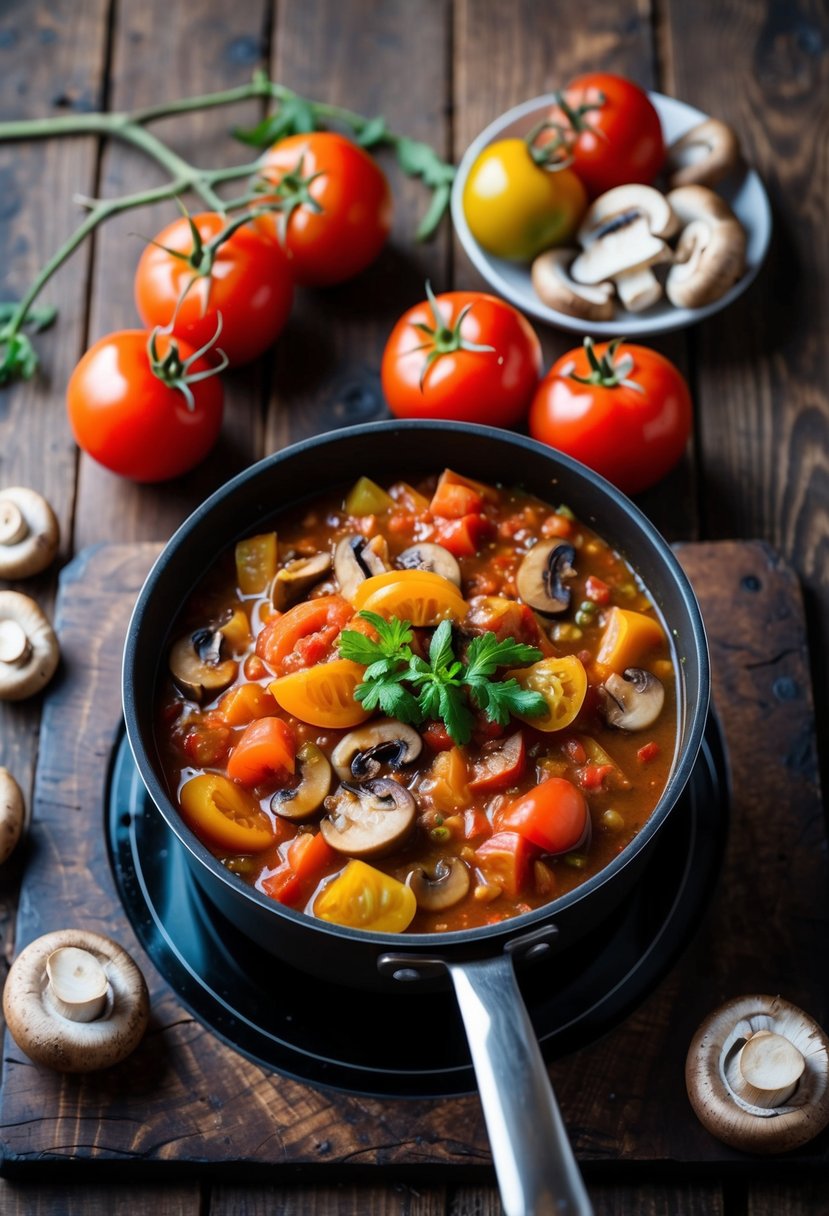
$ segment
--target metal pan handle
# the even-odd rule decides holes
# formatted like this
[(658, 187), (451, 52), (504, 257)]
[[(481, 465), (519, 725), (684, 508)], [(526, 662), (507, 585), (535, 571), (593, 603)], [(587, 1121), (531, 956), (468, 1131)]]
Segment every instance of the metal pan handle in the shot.
[(530, 1019), (517, 983), (510, 953), (482, 960), (448, 964), (465, 1028), (479, 1089), (505, 1216), (592, 1216), (593, 1210), (571, 1147)]

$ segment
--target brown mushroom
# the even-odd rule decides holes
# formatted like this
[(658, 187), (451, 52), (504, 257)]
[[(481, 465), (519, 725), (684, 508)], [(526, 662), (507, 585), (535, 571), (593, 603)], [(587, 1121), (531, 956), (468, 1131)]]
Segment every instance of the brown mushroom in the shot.
[(696, 308), (719, 300), (745, 273), (747, 240), (745, 230), (724, 199), (705, 186), (693, 185), (678, 188), (669, 194), (670, 203), (683, 226), (678, 241), (673, 264), (667, 276), (665, 288), (669, 300), (677, 307)]
[(416, 867), (407, 875), (406, 882), (416, 897), (418, 908), (427, 911), (441, 911), (453, 906), (465, 897), (469, 889), (471, 881), (468, 868), (460, 857), (440, 858), (431, 875), (422, 867)]
[(331, 766), (326, 756), (317, 745), (306, 741), (297, 751), (296, 758), (299, 764), (299, 781), (297, 785), (277, 790), (272, 797), (270, 805), (273, 812), (283, 818), (294, 821), (304, 821), (314, 816), (321, 808), (330, 788), (331, 780)]
[(272, 601), (275, 608), (280, 611), (285, 610), (307, 594), (331, 569), (332, 561), (330, 554), (320, 552), (308, 557), (297, 558), (288, 562), (277, 571), (272, 587)]
[(360, 583), (370, 576), (386, 572), (387, 566), (386, 562), (373, 543), (358, 534), (345, 537), (338, 542), (334, 552), (334, 570), (342, 596), (349, 601), (353, 598)]
[(57, 638), (48, 620), (34, 600), (16, 591), (0, 591), (0, 700), (20, 700), (35, 694), (47, 684), (56, 670), (59, 659), (59, 647)]
[(16, 847), (22, 832), (25, 816), (25, 803), (21, 789), (11, 773), (4, 767), (0, 767), (0, 864), (6, 861)]
[(149, 997), (144, 977), (132, 958), (116, 942), (98, 933), (73, 929), (49, 933), (28, 945), (14, 961), (6, 981), (2, 1005), (9, 1031), (20, 1049), (34, 1061), (62, 1072), (87, 1072), (114, 1066), (132, 1052), (144, 1034), (149, 1016)]
[(590, 285), (578, 283), (572, 278), (569, 269), (579, 251), (571, 249), (550, 249), (538, 255), (532, 263), (531, 279), (534, 290), (543, 303), (557, 311), (586, 320), (597, 321), (612, 320), (614, 312), (614, 285), (608, 281)]
[(725, 178), (741, 162), (741, 151), (737, 134), (729, 124), (719, 119), (710, 117), (694, 126), (670, 145), (667, 153), (666, 166), (670, 188), (696, 184), (712, 187)]
[(331, 755), (333, 766), (341, 781), (348, 781), (352, 776), (359, 779), (378, 777), (384, 763), (395, 770), (414, 761), (420, 753), (422, 746), (421, 736), (411, 727), (396, 719), (385, 718), (372, 721), (346, 734), (335, 747)]
[(643, 668), (626, 668), (623, 675), (611, 672), (600, 689), (606, 721), (612, 726), (629, 731), (644, 729), (652, 725), (658, 718), (664, 705), (665, 693), (662, 683), (650, 672)]
[(732, 1147), (749, 1152), (779, 1153), (799, 1147), (817, 1135), (829, 1122), (829, 1037), (805, 1012), (778, 996), (752, 995), (730, 1000), (715, 1010), (698, 1029), (689, 1048), (685, 1072), (688, 1095), (697, 1117), (712, 1134)]
[(11, 579), (28, 577), (45, 569), (54, 559), (59, 547), (59, 525), (53, 510), (45, 498), (35, 491), (26, 487), (14, 486), (0, 491), (0, 577)]
[(461, 583), (461, 572), (459, 563), (453, 554), (442, 545), (429, 542), (419, 542), (405, 549), (396, 559), (396, 565), (403, 569), (420, 569), (441, 575), (460, 587)]
[(224, 636), (221, 628), (205, 627), (178, 639), (171, 648), (169, 660), (170, 672), (177, 687), (187, 696), (198, 703), (210, 700), (228, 687), (236, 677), (239, 667), (234, 659), (222, 659)]
[(324, 800), (327, 816), (321, 820), (320, 829), (325, 840), (331, 847), (348, 856), (361, 859), (377, 856), (394, 848), (408, 836), (414, 826), (416, 815), (416, 802), (412, 793), (396, 781), (388, 778), (376, 778), (358, 785), (343, 782), (337, 791)]
[(523, 602), (543, 615), (557, 615), (566, 611), (570, 603), (571, 592), (564, 582), (574, 576), (575, 548), (571, 545), (553, 540), (537, 542), (527, 553), (517, 571), (516, 582), (518, 593)]

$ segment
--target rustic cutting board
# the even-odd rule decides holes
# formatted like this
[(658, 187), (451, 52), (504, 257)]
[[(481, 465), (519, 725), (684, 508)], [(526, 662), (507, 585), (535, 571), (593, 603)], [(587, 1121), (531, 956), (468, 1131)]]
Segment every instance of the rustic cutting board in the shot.
[[(103, 810), (109, 767), (120, 724), (120, 659), (131, 608), (157, 550), (156, 545), (105, 545), (86, 550), (63, 571), (56, 621), (64, 660), (45, 704), (32, 821), (22, 857), (17, 949), (49, 930), (76, 925), (115, 936), (136, 958), (149, 979), (153, 1017), (145, 1040), (129, 1061), (104, 1075), (67, 1078), (33, 1065), (7, 1036), (0, 1113), (2, 1172), (20, 1176), (61, 1168), (103, 1175), (135, 1167), (142, 1176), (209, 1167), (251, 1178), (260, 1171), (325, 1169), (332, 1178), (379, 1166), (411, 1175), (421, 1167), (479, 1174), (492, 1169), (482, 1114), (477, 1096), (431, 1100), (383, 1100), (327, 1091), (269, 1072), (224, 1044), (186, 1011), (138, 944), (116, 893), (104, 839)], [(719, 883), (691, 943), (665, 978), (630, 1017), (603, 1038), (551, 1064), (550, 1072), (577, 1155), (589, 1173), (638, 1163), (735, 1164), (749, 1160), (715, 1141), (695, 1120), (684, 1092), (683, 1068), (688, 1042), (707, 1011), (726, 998), (754, 991), (781, 994), (829, 1025), (823, 960), (829, 925), (829, 868), (818, 774), (807, 646), (800, 589), (791, 571), (760, 542), (685, 545), (678, 551), (701, 601), (711, 646), (715, 703), (727, 750), (731, 789), (730, 833)], [(829, 1139), (826, 1133), (795, 1155), (774, 1162), (775, 1169), (827, 1163)]]

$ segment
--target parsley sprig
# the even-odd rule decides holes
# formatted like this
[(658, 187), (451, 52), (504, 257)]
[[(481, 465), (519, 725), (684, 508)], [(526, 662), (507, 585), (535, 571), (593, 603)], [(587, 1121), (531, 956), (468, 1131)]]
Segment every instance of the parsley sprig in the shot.
[(523, 688), (515, 678), (496, 680), (497, 668), (534, 663), (543, 657), (538, 649), (510, 638), (500, 641), (492, 631), (472, 638), (463, 662), (454, 654), (451, 623), (447, 620), (438, 625), (431, 637), (427, 661), (411, 651), (413, 637), (411, 623), (394, 617), (387, 619), (367, 610), (358, 614), (373, 626), (378, 636), (377, 642), (356, 630), (345, 630), (339, 639), (340, 656), (365, 665), (364, 677), (354, 694), (367, 710), (377, 709), (406, 723), (417, 724), (428, 719), (442, 719), (453, 741), (462, 745), (471, 738), (476, 718), (469, 701), (491, 721), (505, 726), (513, 713), (532, 716), (545, 712), (547, 704), (542, 694)]

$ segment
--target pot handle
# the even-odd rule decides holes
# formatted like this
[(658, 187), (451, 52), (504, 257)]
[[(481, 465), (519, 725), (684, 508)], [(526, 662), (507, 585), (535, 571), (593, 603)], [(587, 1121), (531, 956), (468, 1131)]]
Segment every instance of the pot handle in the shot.
[(453, 982), (474, 1065), (505, 1216), (592, 1216), (593, 1210), (570, 1143), (527, 1010), (517, 984), (511, 956), (507, 953), (483, 960), (447, 964)]

